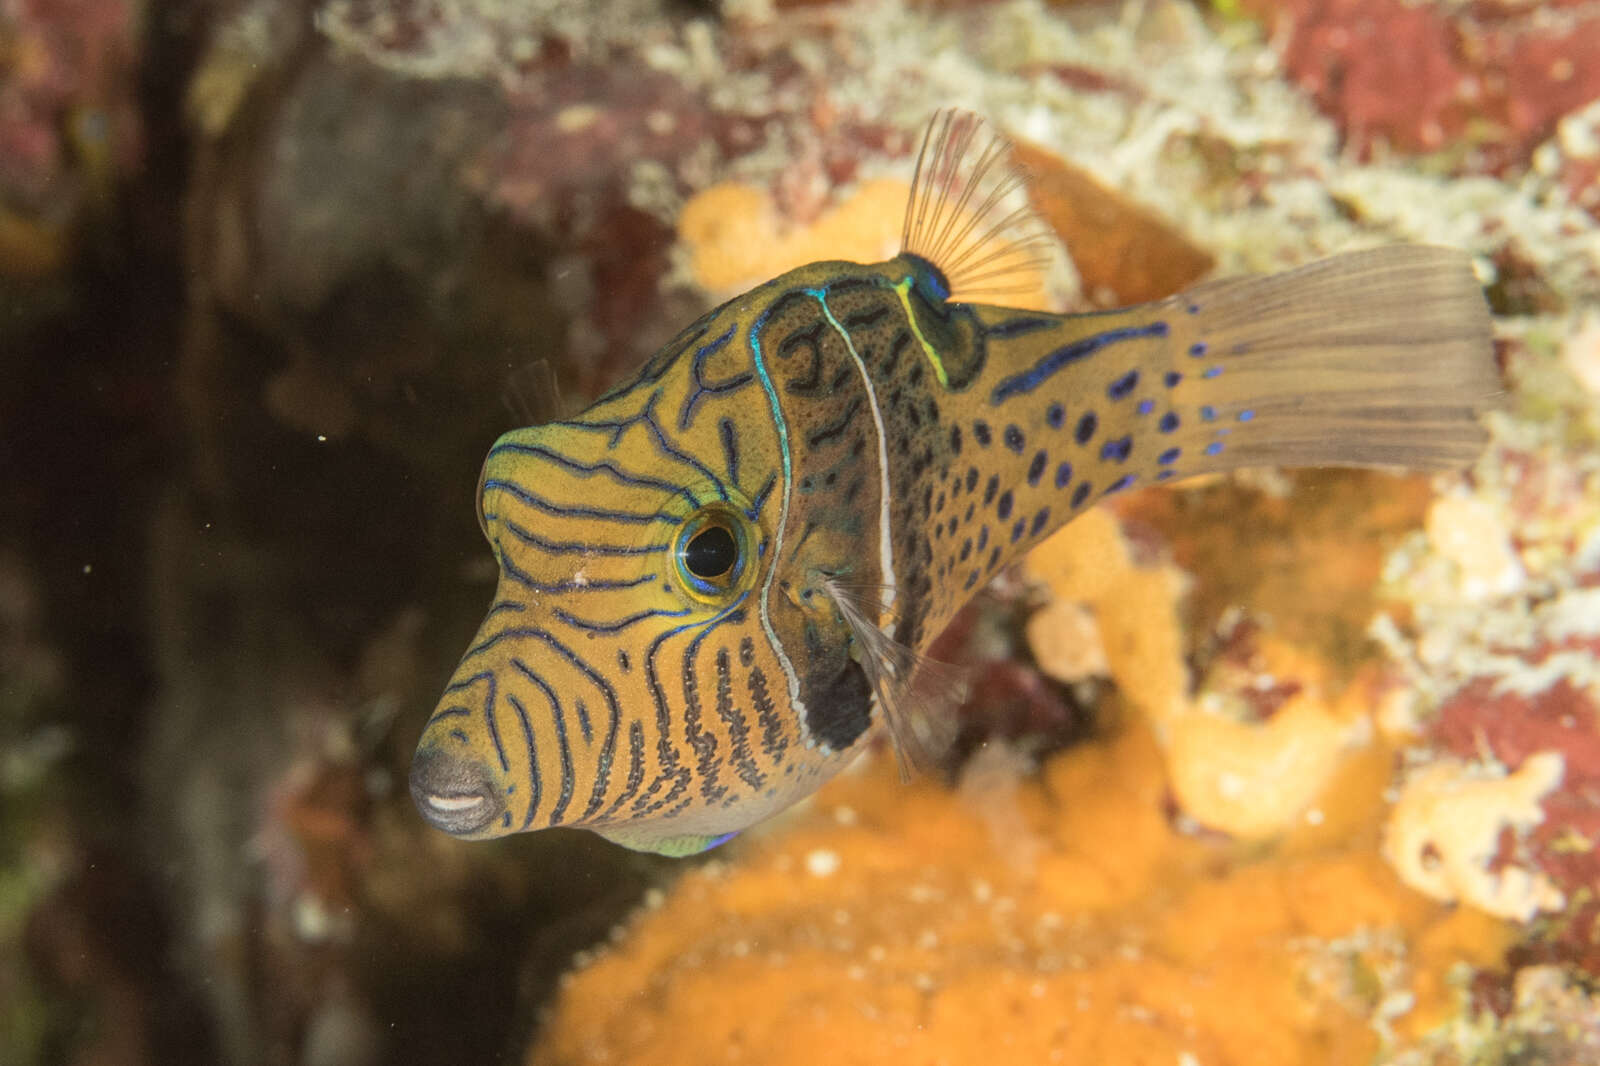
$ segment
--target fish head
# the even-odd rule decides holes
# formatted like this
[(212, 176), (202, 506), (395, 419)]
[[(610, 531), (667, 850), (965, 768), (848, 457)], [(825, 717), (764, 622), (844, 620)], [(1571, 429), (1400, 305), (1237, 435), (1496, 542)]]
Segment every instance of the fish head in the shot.
[(595, 419), (516, 430), (497, 441), (484, 464), (479, 491), (480, 522), (501, 569), (493, 603), (424, 730), (413, 764), (410, 787), (419, 810), (432, 825), (461, 837), (481, 839), (555, 825), (602, 827), (675, 810), (682, 801), (702, 799), (692, 784), (698, 734), (683, 728), (683, 717), (716, 718), (718, 670), (728, 681), (753, 666), (767, 640), (749, 603), (766, 571), (770, 532), (761, 529), (759, 504), (729, 483), (649, 461), (612, 444), (614, 430)]
[[(843, 748), (809, 732), (805, 707), (834, 707), (849, 642), (835, 613), (810, 596), (823, 546), (833, 567), (860, 549), (821, 529), (807, 536), (807, 503), (797, 484), (796, 458), (774, 384), (747, 326), (760, 312), (736, 303), (737, 326), (709, 315), (645, 365), (637, 376), (573, 419), (509, 432), (490, 449), (480, 479), (478, 516), (501, 570), (493, 602), (423, 731), (409, 781), (415, 803), (427, 822), (460, 838), (483, 839), (554, 826), (583, 826), (635, 849), (677, 854), (699, 850), (793, 802), (832, 774)], [(799, 356), (771, 359), (791, 376)], [(851, 707), (861, 710), (865, 695), (851, 691)]]

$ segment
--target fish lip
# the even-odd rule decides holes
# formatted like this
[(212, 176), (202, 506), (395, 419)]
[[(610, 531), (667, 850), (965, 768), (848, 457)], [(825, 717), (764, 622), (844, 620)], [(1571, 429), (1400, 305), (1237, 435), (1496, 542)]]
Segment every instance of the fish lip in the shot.
[(475, 760), (461, 759), (442, 751), (427, 749), (418, 752), (413, 760), (409, 777), (409, 787), (413, 802), (422, 818), (435, 828), (455, 836), (472, 836), (490, 825), (503, 812), (504, 804), (486, 769)]

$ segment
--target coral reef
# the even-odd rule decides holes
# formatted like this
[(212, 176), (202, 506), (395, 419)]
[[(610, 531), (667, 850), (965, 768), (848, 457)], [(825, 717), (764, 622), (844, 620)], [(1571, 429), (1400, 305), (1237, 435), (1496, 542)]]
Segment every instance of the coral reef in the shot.
[(1439, 900), (1465, 902), (1488, 913), (1526, 922), (1542, 911), (1558, 911), (1565, 905), (1565, 896), (1543, 873), (1526, 870), (1506, 861), (1492, 864), (1504, 833), (1516, 840), (1544, 821), (1543, 801), (1563, 783), (1564, 761), (1559, 751), (1543, 751), (1528, 757), (1514, 774), (1505, 775), (1443, 760), (1432, 761), (1409, 776), (1397, 799), (1387, 827), (1384, 854), (1407, 884)]
[[(1594, 591), (1600, 572), (1600, 409), (1581, 381), (1590, 353), (1585, 311), (1526, 324), (1509, 339), (1505, 353), (1513, 394), (1509, 412), (1494, 419), (1491, 446), (1466, 483), (1433, 502), (1424, 531), (1412, 534), (1390, 559), (1384, 578), (1396, 605), (1378, 617), (1372, 628), (1421, 699), (1397, 725), (1412, 739), (1411, 760), (1424, 788), (1456, 766), (1480, 795), (1521, 779), (1535, 805), (1511, 803), (1486, 816), (1503, 823), (1521, 823), (1516, 833), (1481, 825), (1475, 842), (1465, 810), (1450, 820), (1476, 858), (1468, 880), (1454, 891), (1505, 892), (1508, 877), (1521, 888), (1522, 911), (1533, 905), (1549, 911), (1522, 952), (1529, 961), (1561, 960), (1593, 975), (1600, 960), (1595, 842), (1600, 836), (1600, 603)], [(1414, 872), (1421, 879), (1451, 878), (1441, 869)]]
[[(534, 1062), (973, 1060), (1428, 1065), (1595, 1059), (1600, 898), (1600, 109), (1594, 12), (1581, 4), (1297, 0), (1104, 8), (1025, 1), (920, 3), (420, 0), (0, 1), (0, 747), (0, 1058), (7, 1062), (421, 1063), (529, 1055)], [(800, 811), (694, 865), (644, 861), (574, 833), (466, 847), (423, 828), (398, 783), (423, 713), (492, 587), (470, 496), (485, 446), (507, 426), (507, 381), (542, 359), (568, 397), (591, 397), (728, 293), (810, 257), (879, 257), (895, 247), (917, 130), (932, 108), (956, 103), (983, 112), (1021, 139), (1036, 206), (1071, 251), (1020, 303), (1082, 310), (1161, 295), (1207, 273), (1277, 269), (1346, 248), (1411, 239), (1470, 250), (1492, 301), (1508, 391), (1484, 459), (1464, 476), (1258, 472), (1124, 497), (1072, 526), (958, 616), (936, 651), (978, 677), (946, 779), (901, 786), (876, 758)]]
[(760, 188), (734, 183), (717, 184), (695, 195), (684, 206), (678, 218), (678, 234), (690, 252), (689, 268), (696, 282), (715, 296), (728, 297), (795, 267), (821, 259), (837, 257), (872, 263), (895, 254), (900, 238), (900, 218), (909, 190), (908, 182), (879, 180), (863, 184), (848, 200), (807, 225), (783, 233), (771, 200)]
[(1157, 299), (1180, 290), (1206, 276), (1216, 263), (1212, 256), (1141, 205), (1098, 183), (1092, 175), (1038, 146), (1022, 142), (1017, 145), (1016, 159), (1030, 174), (1029, 192), (1035, 209), (1066, 246), (1091, 301), (1102, 306), (1123, 306)]
[(0, 10), (0, 277), (26, 277), (53, 274), (66, 260), (70, 226), (81, 211), (104, 207), (114, 183), (137, 165), (141, 144), (140, 125), (133, 94), (133, 80), (139, 57), (138, 31), (142, 6), (131, 0), (20, 0)]
[[(1397, 748), (1383, 722), (1409, 703), (1387, 669), (1371, 665), (1345, 680), (1317, 653), (1236, 621), (1191, 694), (1186, 678), (1181, 574), (1102, 510), (1087, 515), (1032, 553), (1025, 570), (1063, 602), (1081, 603), (1092, 619), (1108, 670), (1129, 707), (1113, 737), (1053, 756), (1033, 774), (1000, 744), (969, 760), (958, 788), (896, 786), (885, 759), (824, 790), (811, 810), (740, 845), (663, 896), (567, 982), (559, 1010), (529, 1062), (774, 1060), (820, 1052), (853, 1063), (927, 1054), (951, 1062), (984, 1061), (998, 1046), (1026, 1061), (1186, 1061), (1284, 1064), (1395, 1061), (1505, 1043), (1528, 1016), (1442, 1038), (1439, 1027), (1466, 1027), (1479, 993), (1472, 974), (1521, 983), (1535, 978), (1503, 975), (1523, 936), (1510, 921), (1563, 902), (1546, 876), (1490, 865), (1502, 816), (1527, 829), (1542, 821), (1539, 804), (1560, 778), (1560, 758), (1536, 757), (1497, 794), (1492, 779), (1472, 778), (1442, 805), (1414, 778), (1396, 803), (1389, 794)], [(1440, 839), (1431, 878), (1407, 888), (1423, 846), (1407, 833), (1478, 833), (1460, 802), (1471, 795), (1488, 821), (1490, 852)], [(1294, 551), (1280, 580), (1301, 585), (1320, 569), (1323, 549), (1314, 538)], [(1437, 760), (1423, 768), (1447, 793), (1463, 771)], [(1141, 524), (1163, 516), (1133, 500), (1126, 521)], [(1429, 894), (1473, 904), (1454, 909), (1429, 902)], [(1238, 510), (1241, 492), (1216, 485), (1198, 493), (1227, 493)], [(1238, 1001), (1263, 1005), (1241, 1018)]]
[[(1064, 685), (1109, 677), (1121, 699), (1098, 705), (1099, 739), (1030, 765), (996, 737), (976, 743), (954, 792), (927, 785), (896, 795), (881, 764), (820, 794), (814, 809), (740, 844), (673, 888), (574, 973), (530, 1062), (783, 1060), (802, 1053), (865, 1063), (910, 1055), (974, 1062), (1002, 1048), (1024, 1061), (1469, 1062), (1513, 1043), (1538, 1012), (1582, 1017), (1541, 963), (1592, 970), (1594, 794), (1589, 743), (1595, 721), (1591, 622), (1593, 402), (1562, 382), (1587, 380), (1593, 327), (1566, 312), (1600, 296), (1600, 259), (1585, 189), (1568, 158), (1582, 158), (1583, 85), (1518, 101), (1515, 120), (1465, 107), (1493, 130), (1447, 121), (1456, 100), (1394, 89), (1413, 70), (1365, 71), (1361, 33), (1441, 33), (1442, 8), (1369, 9), (1313, 18), (1283, 41), (1286, 73), (1310, 87), (1353, 155), (1334, 157), (1330, 130), (1272, 95), (1272, 57), (1236, 47), (1205, 72), (1182, 66), (1215, 44), (1178, 9), (1160, 9), (1127, 40), (1051, 34), (1049, 18), (1023, 7), (1003, 8), (993, 42), (1037, 17), (1020, 69), (1082, 93), (1019, 112), (1015, 128), (1052, 148), (1023, 147), (1040, 213), (1067, 238), (1079, 287), (1039, 294), (1088, 304), (1164, 295), (1211, 267), (1270, 267), (1386, 231), (1477, 250), (1499, 309), (1534, 315), (1504, 328), (1513, 410), (1494, 417), (1495, 446), (1470, 477), (1426, 480), (1371, 474), (1265, 475), (1131, 496), (1077, 521), (1040, 549), (982, 610), (1025, 635), (1008, 646)], [(743, 185), (692, 197), (679, 223), (692, 279), (715, 293), (782, 264), (791, 249), (877, 247), (888, 228), (845, 196), (836, 210), (794, 210)], [(1377, 145), (1450, 153), (1458, 179), (1427, 178), (1404, 162), (1367, 162)], [(968, 619), (941, 651), (957, 659), (987, 624)], [(1125, 117), (1115, 146), (1096, 143), (1107, 112)], [(1005, 92), (975, 77), (989, 108), (1007, 115)], [(1349, 65), (1310, 82), (1309, 56)], [(1453, 73), (1422, 65), (1423, 81), (1456, 89)], [(1563, 1037), (1575, 1048), (1593, 1041), (1592, 1018)], [(1546, 139), (1558, 156), (1516, 174)], [(967, 708), (969, 728), (982, 733), (983, 700)], [(1108, 219), (1142, 239), (1106, 236)], [(1270, 1005), (1241, 1018), (1238, 1001)]]
[(1410, 5), (1391, 0), (1300, 0), (1255, 3), (1245, 0), (1241, 7), (1265, 11), (1285, 29), (1284, 62), (1289, 77), (1311, 94), (1357, 151), (1366, 154), (1380, 144), (1412, 152), (1446, 152), (1457, 156), (1464, 170), (1500, 170), (1522, 162), (1553, 133), (1559, 120), (1600, 97), (1600, 74), (1587, 59), (1600, 44), (1600, 20), (1577, 4), (1556, 4), (1547, 9), (1507, 3)]
[(1185, 834), (1168, 817), (1164, 759), (1149, 730), (1135, 726), (1111, 741), (1056, 755), (1031, 779), (1016, 781), (1014, 767), (971, 763), (959, 790), (900, 786), (884, 761), (828, 789), (807, 813), (685, 877), (567, 982), (557, 1012), (529, 1062), (771, 1062), (991, 1061), (995, 1055), (1026, 1062), (1368, 1063), (1384, 1042), (1379, 1032), (1423, 1027), (1460, 1009), (1467, 996), (1456, 967), (1494, 967), (1513, 937), (1506, 925), (1473, 911), (1442, 908), (1403, 887), (1371, 847), (1386, 774), (1381, 760), (1348, 774), (1324, 796), (1328, 822), (1265, 858), (1249, 845)]

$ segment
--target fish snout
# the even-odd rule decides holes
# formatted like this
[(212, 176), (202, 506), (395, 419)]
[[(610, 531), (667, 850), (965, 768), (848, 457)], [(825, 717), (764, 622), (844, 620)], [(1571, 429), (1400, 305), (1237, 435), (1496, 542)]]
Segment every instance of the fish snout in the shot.
[(461, 757), (436, 749), (426, 749), (415, 753), (408, 782), (414, 803), (422, 817), (434, 827), (455, 836), (471, 836), (489, 826), (504, 810), (504, 803), (486, 768), (475, 759)]

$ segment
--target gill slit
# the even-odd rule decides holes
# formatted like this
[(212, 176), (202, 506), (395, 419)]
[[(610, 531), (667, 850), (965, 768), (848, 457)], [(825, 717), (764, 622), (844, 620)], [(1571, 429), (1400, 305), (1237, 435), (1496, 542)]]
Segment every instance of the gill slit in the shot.
[(777, 392), (766, 367), (758, 335), (776, 301), (773, 301), (749, 328), (748, 338), (755, 368), (768, 399), (779, 440), (782, 465), (782, 496), (772, 559), (763, 585), (757, 609), (762, 628), (785, 676), (790, 703), (802, 723), (806, 709), (801, 697), (798, 677), (772, 626), (769, 608), (770, 595), (783, 549), (783, 539), (791, 504), (792, 488), (792, 461), (787, 425), (782, 413)]
[(826, 289), (815, 289), (810, 292), (817, 299), (826, 318), (844, 342), (859, 371), (875, 426), (880, 480), (880, 570), (884, 595), (880, 602), (878, 625), (891, 635), (895, 635), (891, 611), (896, 595), (890, 515), (891, 494), (885, 429), (875, 388), (865, 364), (854, 347), (851, 337), (835, 317), (826, 301)]

